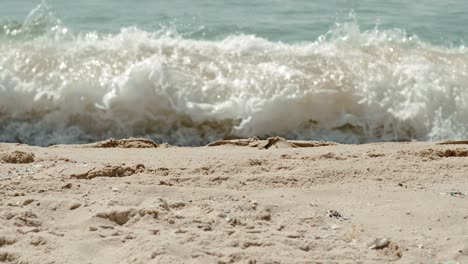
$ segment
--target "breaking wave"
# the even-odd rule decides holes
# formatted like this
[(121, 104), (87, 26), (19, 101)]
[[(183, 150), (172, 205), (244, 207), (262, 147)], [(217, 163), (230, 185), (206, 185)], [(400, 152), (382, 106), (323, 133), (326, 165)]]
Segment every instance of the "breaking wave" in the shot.
[(355, 20), (338, 24), (314, 42), (285, 44), (250, 35), (233, 35), (221, 40), (198, 40), (184, 37), (167, 28), (154, 33), (134, 28), (123, 28), (119, 34), (105, 34), (94, 32), (74, 32), (65, 26), (45, 7), (37, 7), (23, 23), (6, 21), (0, 29), (0, 141), (47, 145), (61, 143), (83, 143), (111, 137), (119, 138), (137, 136), (180, 145), (199, 145), (216, 139), (254, 136), (263, 137), (277, 135), (297, 139), (320, 139), (351, 143), (382, 141), (437, 140), (468, 137), (468, 51), (464, 46), (454, 47), (437, 46), (407, 34), (402, 30), (361, 30)]

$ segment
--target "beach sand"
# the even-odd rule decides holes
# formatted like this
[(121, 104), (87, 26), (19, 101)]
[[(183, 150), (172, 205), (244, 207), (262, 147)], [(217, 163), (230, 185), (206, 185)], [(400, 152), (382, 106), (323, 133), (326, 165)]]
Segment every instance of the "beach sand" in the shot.
[(289, 142), (277, 138), (269, 141), (245, 140), (218, 142), (206, 147), (172, 147), (143, 140), (109, 141), (86, 145), (63, 145), (44, 148), (17, 144), (0, 144), (0, 263), (381, 263), (385, 262), (408, 263), (468, 263), (468, 196), (468, 145), (460, 144), (439, 145), (433, 142), (381, 143), (358, 145), (345, 145), (326, 142)]

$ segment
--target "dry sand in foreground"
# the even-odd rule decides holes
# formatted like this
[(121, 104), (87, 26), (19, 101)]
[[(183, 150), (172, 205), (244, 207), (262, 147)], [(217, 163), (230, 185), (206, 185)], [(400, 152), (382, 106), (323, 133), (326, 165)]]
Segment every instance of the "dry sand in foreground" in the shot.
[(265, 141), (251, 140), (218, 142), (209, 147), (172, 147), (143, 140), (109, 141), (89, 145), (59, 146), (44, 148), (13, 144), (0, 144), (0, 263), (380, 263), (385, 262), (408, 263), (468, 263), (468, 196), (468, 145), (461, 144), (439, 145), (427, 142), (338, 145), (325, 142), (288, 142), (280, 139)]

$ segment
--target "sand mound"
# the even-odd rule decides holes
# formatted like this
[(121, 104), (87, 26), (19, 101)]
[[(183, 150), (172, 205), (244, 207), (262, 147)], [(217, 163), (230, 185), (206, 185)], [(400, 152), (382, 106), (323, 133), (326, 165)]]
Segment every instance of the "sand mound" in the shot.
[(0, 160), (6, 163), (11, 163), (15, 164), (22, 163), (30, 163), (34, 162), (34, 154), (32, 153), (28, 153), (20, 151), (12, 151), (14, 152), (7, 154), (2, 154), (4, 155), (0, 156)]
[(134, 174), (143, 172), (145, 170), (145, 166), (143, 164), (139, 164), (134, 166), (129, 167), (119, 166), (107, 166), (100, 169), (93, 168), (93, 169), (84, 173), (78, 174), (72, 174), (71, 176), (72, 178), (81, 179), (90, 179), (98, 177), (123, 177), (130, 176)]
[(0, 252), (0, 262), (12, 263), (17, 260), (17, 256), (14, 254), (7, 252)]
[(438, 150), (430, 149), (419, 152), (420, 157), (438, 158), (457, 157), (468, 157), (468, 149), (458, 148), (454, 149), (452, 149)]
[(142, 217), (146, 215), (150, 215), (154, 218), (158, 218), (158, 211), (153, 209), (143, 209), (137, 210), (133, 208), (126, 208), (126, 209), (107, 211), (109, 212), (101, 212), (96, 214), (96, 217), (106, 219), (119, 225), (123, 225), (125, 224), (135, 216), (138, 215)]
[(148, 139), (138, 138), (123, 139), (117, 140), (112, 138), (107, 140), (95, 143), (92, 147), (99, 148), (157, 148), (161, 146), (159, 145), (153, 141)]
[(448, 140), (450, 141), (446, 141), (437, 143), (439, 145), (461, 145), (468, 144), (468, 140)]
[(214, 146), (231, 145), (240, 146), (251, 146), (251, 144), (255, 144), (256, 142), (261, 141), (256, 137), (252, 137), (254, 138), (243, 139), (225, 140), (220, 140), (209, 143), (207, 146), (211, 147)]
[(0, 247), (4, 246), (5, 245), (12, 245), (17, 242), (16, 239), (9, 237), (2, 236), (1, 238), (0, 236)]
[(206, 146), (218, 146), (227, 145), (242, 146), (257, 147), (261, 149), (278, 148), (301, 148), (314, 147), (331, 146), (338, 144), (333, 142), (319, 141), (311, 141), (291, 140), (287, 140), (281, 137), (271, 137), (266, 140), (261, 140), (256, 137), (252, 138), (246, 139), (224, 140), (221, 140), (210, 143)]

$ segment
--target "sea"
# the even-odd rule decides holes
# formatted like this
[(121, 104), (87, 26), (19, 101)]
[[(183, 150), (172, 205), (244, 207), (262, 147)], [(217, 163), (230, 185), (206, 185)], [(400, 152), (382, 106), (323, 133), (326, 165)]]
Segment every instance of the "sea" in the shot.
[(143, 137), (180, 146), (199, 146), (218, 139), (281, 136), (289, 139), (324, 140), (355, 144), (388, 141), (433, 141), (468, 138), (468, 0), (389, 0), (385, 1), (361, 0), (134, 0), (0, 0), (0, 142), (15, 142), (43, 146), (92, 142), (108, 138)]

